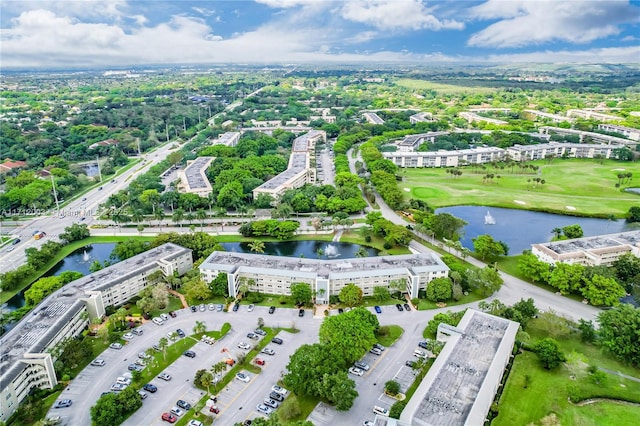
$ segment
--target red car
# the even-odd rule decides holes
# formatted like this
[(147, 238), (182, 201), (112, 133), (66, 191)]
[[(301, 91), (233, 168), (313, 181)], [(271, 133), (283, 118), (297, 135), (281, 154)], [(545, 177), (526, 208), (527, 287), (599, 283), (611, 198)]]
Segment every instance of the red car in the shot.
[(161, 417), (162, 420), (170, 423), (174, 423), (177, 421), (177, 417), (175, 415), (165, 412), (167, 413), (163, 413)]
[(216, 407), (218, 406), (213, 405), (211, 406), (209, 411), (215, 414), (219, 414), (220, 410)]
[(254, 362), (255, 362), (256, 365), (260, 365), (261, 366), (265, 365), (265, 361), (263, 359), (259, 358), (255, 358)]

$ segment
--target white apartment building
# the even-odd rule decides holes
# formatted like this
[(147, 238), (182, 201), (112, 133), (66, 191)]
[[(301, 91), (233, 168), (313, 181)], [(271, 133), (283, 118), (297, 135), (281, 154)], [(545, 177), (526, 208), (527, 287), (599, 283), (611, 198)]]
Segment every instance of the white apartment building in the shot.
[(206, 175), (206, 171), (215, 158), (213, 157), (204, 156), (188, 162), (186, 167), (178, 171), (177, 176), (180, 181), (178, 188), (183, 192), (196, 194), (202, 197), (206, 197), (211, 193), (212, 188)]
[(381, 286), (389, 288), (391, 281), (404, 280), (406, 284), (406, 292), (413, 298), (417, 298), (419, 290), (425, 290), (429, 282), (436, 278), (447, 276), (449, 269), (437, 255), (428, 253), (393, 256), (384, 256), (342, 259), (312, 259), (240, 253), (220, 252), (213, 252), (199, 267), (201, 275), (205, 282), (210, 282), (221, 272), (228, 273), (228, 290), (230, 295), (237, 295), (239, 286), (245, 283), (249, 286), (249, 291), (281, 295), (290, 295), (291, 284), (303, 282), (309, 284), (316, 295), (317, 304), (328, 303), (330, 295), (338, 295), (343, 287), (351, 283), (361, 288), (364, 296), (372, 296), (375, 287)]
[(436, 132), (431, 132), (419, 134), (414, 134), (405, 136), (397, 145), (399, 152), (413, 152), (417, 150), (419, 146), (426, 142), (430, 143), (434, 143), (437, 137), (447, 135), (451, 132), (443, 131), (438, 131)]
[(524, 109), (523, 112), (538, 117), (549, 120), (555, 123), (567, 122), (571, 122), (575, 121), (573, 118), (556, 114), (548, 113), (536, 110), (528, 109)]
[(279, 198), (286, 190), (298, 188), (307, 183), (315, 183), (316, 178), (315, 167), (311, 167), (311, 161), (315, 154), (315, 146), (318, 141), (326, 141), (326, 132), (316, 130), (312, 130), (305, 134), (300, 136), (293, 141), (292, 152), (289, 161), (287, 170), (272, 178), (253, 190), (253, 195), (254, 199), (261, 193), (266, 194), (275, 199)]
[(640, 129), (631, 128), (629, 127), (603, 123), (598, 125), (598, 129), (609, 132), (613, 132), (621, 134), (627, 138), (636, 141), (640, 141)]
[(409, 152), (382, 152), (384, 158), (390, 160), (399, 167), (419, 168), (422, 167), (455, 167), (474, 164), (481, 164), (504, 160), (505, 150), (497, 147), (479, 147), (477, 148), (467, 149), (452, 151), (447, 151), (443, 150), (437, 151)]
[(543, 126), (538, 130), (542, 133), (547, 134), (570, 135), (578, 135), (580, 142), (583, 142), (585, 138), (587, 138), (594, 143), (612, 144), (621, 145), (636, 145), (636, 142), (628, 139), (592, 132), (583, 131), (571, 129), (567, 129), (555, 127)]
[(420, 112), (409, 117), (409, 120), (411, 124), (416, 124), (420, 122), (431, 122), (436, 121), (436, 120), (431, 113), (427, 112)]
[(67, 338), (79, 336), (92, 319), (104, 317), (107, 305), (119, 306), (136, 295), (148, 284), (146, 276), (160, 269), (167, 277), (175, 272), (180, 276), (193, 267), (191, 250), (171, 243), (167, 243), (69, 283), (46, 298), (33, 309), (33, 313), (26, 316), (0, 339), (0, 422), (6, 422), (33, 388), (52, 388), (57, 385), (54, 363), (56, 359), (50, 350)]
[(377, 114), (374, 112), (365, 112), (364, 114), (363, 112), (363, 116), (368, 123), (373, 124), (384, 124), (384, 120)]
[(586, 109), (571, 109), (567, 111), (567, 115), (571, 117), (576, 117), (584, 119), (589, 119), (601, 121), (618, 121), (622, 119), (621, 117), (614, 116), (602, 113), (594, 110)]
[(596, 156), (607, 159), (612, 158), (614, 151), (624, 146), (599, 144), (585, 144), (567, 143), (551, 142), (546, 144), (524, 145), (517, 145), (507, 148), (507, 153), (510, 158), (515, 161), (527, 161), (544, 159), (548, 156), (552, 156), (556, 158), (564, 157), (575, 158), (596, 158)]
[(586, 266), (595, 266), (602, 265), (609, 266), (624, 254), (629, 253), (640, 258), (640, 231), (630, 231), (582, 238), (542, 243), (532, 245), (532, 254), (536, 255), (540, 260), (550, 264), (562, 263), (579, 264)]
[(502, 120), (485, 117), (479, 115), (473, 112), (469, 111), (459, 112), (458, 116), (466, 120), (470, 123), (477, 122), (486, 122), (491, 124), (500, 125), (505, 125), (509, 123)]
[[(241, 133), (239, 132), (226, 132), (220, 135), (219, 135), (218, 139), (212, 141), (212, 145), (221, 144), (227, 146), (232, 147), (236, 146), (240, 139)], [(224, 128), (224, 122), (223, 125)]]

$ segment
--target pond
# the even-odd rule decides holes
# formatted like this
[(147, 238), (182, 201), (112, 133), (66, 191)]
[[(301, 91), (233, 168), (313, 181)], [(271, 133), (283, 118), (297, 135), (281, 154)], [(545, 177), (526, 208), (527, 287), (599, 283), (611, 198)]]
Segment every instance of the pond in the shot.
[[(491, 235), (494, 239), (505, 242), (510, 248), (509, 255), (516, 255), (531, 248), (531, 244), (551, 241), (553, 234), (551, 230), (578, 223), (582, 228), (585, 236), (589, 236), (631, 230), (635, 228), (624, 220), (611, 221), (606, 219), (586, 218), (523, 210), (478, 206), (456, 206), (437, 209), (436, 213), (449, 213), (468, 222), (464, 229), (464, 235), (461, 241), (463, 246), (473, 250), (472, 238), (485, 234)], [(489, 212), (496, 224), (485, 224), (485, 217)]]
[[(360, 245), (348, 243), (309, 240), (307, 241), (265, 242), (264, 254), (293, 257), (302, 257), (316, 259), (351, 258), (356, 257), (356, 252), (360, 249)], [(52, 268), (45, 276), (54, 276), (66, 271), (76, 271), (86, 275), (90, 273), (89, 269), (91, 264), (97, 260), (102, 262), (109, 259), (111, 253), (116, 243), (96, 243), (77, 250), (66, 257)], [(28, 288), (18, 293), (3, 306), (3, 310), (12, 311), (24, 306), (24, 293)], [(234, 242), (236, 243), (221, 243), (225, 250), (232, 252), (251, 253), (248, 243)], [(377, 256), (378, 250), (365, 246), (368, 256)]]

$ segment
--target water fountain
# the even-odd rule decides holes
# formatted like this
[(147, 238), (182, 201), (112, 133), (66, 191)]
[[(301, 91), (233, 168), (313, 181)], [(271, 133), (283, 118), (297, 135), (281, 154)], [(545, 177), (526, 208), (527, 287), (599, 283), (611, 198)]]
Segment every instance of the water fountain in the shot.
[(86, 262), (90, 260), (90, 255), (87, 253), (86, 248), (83, 252), (83, 254), (82, 258), (84, 262)]
[(328, 259), (329, 258), (334, 258), (339, 256), (340, 254), (335, 246), (331, 244), (330, 244), (325, 247), (324, 252)]

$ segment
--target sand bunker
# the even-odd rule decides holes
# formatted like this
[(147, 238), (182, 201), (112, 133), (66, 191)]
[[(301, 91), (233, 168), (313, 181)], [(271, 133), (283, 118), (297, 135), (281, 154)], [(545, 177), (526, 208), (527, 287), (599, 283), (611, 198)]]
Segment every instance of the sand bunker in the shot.
[(519, 200), (513, 200), (516, 204), (525, 205), (526, 205), (526, 202)]
[(404, 188), (404, 191), (409, 192), (410, 192), (410, 189), (408, 188)]
[(566, 209), (571, 211), (575, 211), (576, 209), (575, 207), (571, 206), (566, 206)]

